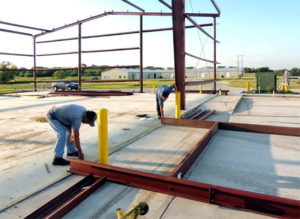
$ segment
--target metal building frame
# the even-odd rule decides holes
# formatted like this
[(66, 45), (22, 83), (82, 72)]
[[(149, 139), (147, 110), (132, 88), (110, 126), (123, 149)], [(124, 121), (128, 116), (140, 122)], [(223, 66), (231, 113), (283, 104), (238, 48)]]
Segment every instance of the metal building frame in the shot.
[[(70, 211), (102, 185), (106, 182), (112, 182), (119, 183), (138, 188), (194, 200), (241, 210), (282, 218), (300, 218), (300, 201), (268, 195), (251, 192), (209, 184), (182, 179), (219, 129), (226, 130), (249, 132), (283, 135), (294, 136), (300, 136), (300, 128), (263, 125), (224, 122), (218, 122), (198, 120), (165, 118), (160, 122), (165, 125), (172, 125), (184, 127), (191, 127), (206, 128), (208, 130), (176, 167), (169, 176), (149, 173), (86, 161), (75, 159), (70, 159), (70, 172), (87, 176), (87, 177), (28, 216), (25, 218), (38, 218), (42, 217), (53, 218), (61, 217)], [(81, 190), (88, 185), (88, 188)]]
[[(127, 66), (126, 67), (140, 67), (140, 92), (143, 93), (143, 33), (173, 30), (174, 48), (175, 79), (178, 88), (181, 93), (181, 109), (185, 109), (185, 55), (204, 61), (210, 62), (214, 64), (214, 94), (216, 91), (216, 43), (218, 42), (216, 39), (216, 17), (220, 17), (220, 10), (214, 0), (210, 0), (217, 12), (218, 13), (185, 13), (185, 0), (172, 0), (172, 6), (162, 0), (157, 0), (172, 11), (171, 13), (159, 12), (145, 12), (145, 10), (127, 0), (121, 0), (124, 2), (140, 11), (141, 12), (114, 12), (116, 11), (107, 12), (68, 24), (50, 30), (28, 26), (11, 23), (0, 21), (1, 24), (28, 29), (42, 32), (38, 34), (34, 34), (26, 32), (15, 31), (7, 29), (0, 29), (0, 31), (32, 37), (33, 39), (33, 54), (26, 54), (14, 53), (0, 52), (0, 55), (8, 55), (28, 57), (33, 58), (33, 69), (26, 69), (33, 71), (34, 91), (37, 91), (36, 80), (36, 71), (41, 71), (44, 69), (37, 69), (36, 62), (37, 57), (76, 54), (78, 55), (78, 65), (77, 69), (78, 73), (78, 80), (79, 90), (81, 90), (81, 73), (82, 69), (81, 62), (81, 54), (86, 53), (96, 53), (118, 51), (139, 50), (140, 52), (139, 65)], [(138, 16), (140, 21), (140, 29), (136, 31), (116, 33), (87, 36), (82, 36), (81, 26), (85, 23), (94, 20), (111, 15), (129, 15)], [(214, 57), (213, 61), (207, 60), (193, 55), (185, 51), (185, 28), (197, 28), (214, 41)], [(88, 39), (102, 37), (106, 37), (122, 35), (126, 35), (127, 34), (139, 34), (139, 39), (140, 43), (139, 47), (121, 48), (117, 48), (102, 50), (90, 50), (84, 51), (81, 47), (81, 43), (82, 39)], [(49, 43), (65, 41), (69, 41), (70, 40), (78, 40), (78, 50), (68, 52), (41, 54), (36, 54), (36, 45), (42, 43)], [(143, 30), (143, 16), (172, 16), (173, 20), (173, 27), (169, 28), (166, 28)], [(36, 41), (39, 37), (59, 31), (74, 26), (78, 27), (78, 37), (49, 40), (44, 40)], [(209, 17), (213, 18), (213, 23), (204, 24), (198, 25), (191, 17)], [(202, 28), (208, 26), (214, 26), (214, 34), (212, 37)], [(193, 25), (189, 26), (185, 26), (185, 18), (189, 20)], [(99, 67), (98, 69), (110, 67), (114, 68), (118, 66), (107, 66), (103, 67)], [(73, 68), (63, 68), (66, 69), (75, 69)]]

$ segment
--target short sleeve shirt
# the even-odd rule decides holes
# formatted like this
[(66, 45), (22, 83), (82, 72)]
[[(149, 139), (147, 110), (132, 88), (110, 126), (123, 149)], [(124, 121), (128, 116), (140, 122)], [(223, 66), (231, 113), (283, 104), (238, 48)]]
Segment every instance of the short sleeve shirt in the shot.
[(71, 128), (76, 131), (79, 131), (82, 121), (83, 118), (86, 114), (87, 109), (83, 107), (75, 104), (69, 104), (71, 105), (58, 106), (54, 106), (49, 112), (53, 118), (57, 120), (63, 124), (65, 126)]
[(160, 106), (161, 107), (163, 107), (164, 101), (162, 98), (162, 93), (165, 92), (169, 94), (171, 93), (174, 87), (173, 85), (172, 85), (168, 87), (166, 85), (162, 85), (160, 86), (155, 89), (156, 99), (157, 99)]

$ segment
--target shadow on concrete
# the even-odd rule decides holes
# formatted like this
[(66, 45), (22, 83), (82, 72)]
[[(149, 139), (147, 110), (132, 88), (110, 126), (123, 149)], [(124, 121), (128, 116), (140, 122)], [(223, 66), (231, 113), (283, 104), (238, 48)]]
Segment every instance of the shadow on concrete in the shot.
[(243, 97), (242, 98), (238, 106), (233, 113), (249, 112), (248, 113), (250, 116), (251, 114), (251, 110), (253, 107), (254, 102), (251, 98)]

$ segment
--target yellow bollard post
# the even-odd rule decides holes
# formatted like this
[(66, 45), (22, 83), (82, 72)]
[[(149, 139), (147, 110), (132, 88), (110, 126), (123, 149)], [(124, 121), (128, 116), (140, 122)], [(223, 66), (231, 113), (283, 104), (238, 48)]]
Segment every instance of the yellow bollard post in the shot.
[(284, 89), (287, 94), (288, 91), (288, 84), (286, 80), (285, 83)]
[(200, 84), (199, 89), (201, 95), (202, 93), (202, 84)]
[(99, 163), (102, 164), (108, 164), (108, 134), (107, 115), (107, 109), (100, 109), (98, 113), (98, 128), (99, 146)]
[(250, 81), (247, 81), (246, 86), (246, 92), (248, 92), (249, 94), (250, 90)]
[(155, 95), (155, 81), (153, 81), (153, 92)]
[(181, 97), (180, 95), (182, 94), (180, 92), (176, 92), (176, 107), (175, 118), (177, 119), (181, 118), (180, 111)]

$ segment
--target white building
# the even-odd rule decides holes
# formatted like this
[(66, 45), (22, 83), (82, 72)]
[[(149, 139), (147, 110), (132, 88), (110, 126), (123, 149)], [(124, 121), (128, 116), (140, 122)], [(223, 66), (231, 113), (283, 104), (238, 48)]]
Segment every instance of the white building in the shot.
[[(117, 68), (113, 69), (103, 72), (102, 73), (102, 80), (136, 80), (140, 79), (140, 70), (138, 69)], [(143, 69), (143, 79), (158, 79), (162, 78), (167, 79), (171, 79), (175, 78), (174, 70), (155, 70)], [(190, 69), (186, 69), (185, 76), (186, 74), (186, 78), (213, 79), (213, 67), (206, 67), (208, 68)], [(234, 78), (238, 77), (239, 73), (241, 73), (241, 69), (239, 72), (237, 67), (228, 67), (230, 68), (222, 67), (218, 67), (216, 71), (217, 78), (229, 78), (233, 77)]]

